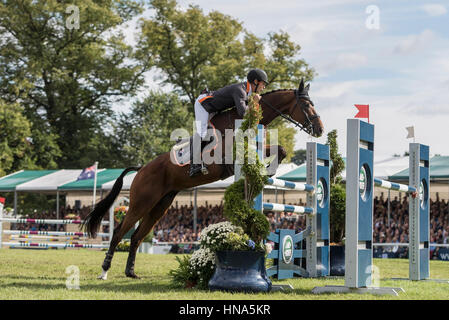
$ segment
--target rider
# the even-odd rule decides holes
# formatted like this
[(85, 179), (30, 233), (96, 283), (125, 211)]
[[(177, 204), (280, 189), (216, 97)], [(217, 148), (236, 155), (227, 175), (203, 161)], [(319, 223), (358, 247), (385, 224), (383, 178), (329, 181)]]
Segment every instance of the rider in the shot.
[[(248, 107), (248, 99), (251, 93), (255, 92), (254, 101), (258, 105), (260, 98), (259, 94), (268, 84), (268, 78), (266, 73), (260, 69), (252, 69), (247, 75), (247, 81), (230, 85), (212, 92), (208, 92), (200, 95), (195, 102), (196, 133), (194, 138), (197, 142), (201, 138), (201, 150), (195, 150), (201, 152), (204, 147), (210, 142), (202, 140), (206, 135), (210, 114), (214, 114), (223, 110), (235, 107), (240, 118), (242, 119)], [(193, 176), (201, 171), (207, 175), (207, 167), (202, 163), (194, 163), (193, 159), (194, 149), (193, 151), (194, 143), (192, 143), (190, 149), (191, 155), (190, 176)]]

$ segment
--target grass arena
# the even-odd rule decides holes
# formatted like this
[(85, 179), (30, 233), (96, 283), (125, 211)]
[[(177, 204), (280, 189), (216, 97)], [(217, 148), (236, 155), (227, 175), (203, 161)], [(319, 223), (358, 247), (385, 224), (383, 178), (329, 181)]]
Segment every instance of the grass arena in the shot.
[[(126, 264), (127, 252), (117, 252), (107, 281), (97, 279), (99, 268), (104, 257), (104, 251), (89, 249), (42, 250), (15, 249), (2, 248), (0, 252), (0, 299), (5, 300), (31, 300), (38, 299), (61, 300), (66, 299), (73, 300), (107, 300), (111, 299), (132, 300), (270, 300), (449, 300), (449, 284), (419, 281), (394, 281), (389, 279), (397, 277), (404, 278), (408, 277), (408, 259), (374, 259), (374, 265), (379, 268), (380, 282), (381, 286), (402, 287), (406, 291), (398, 296), (387, 295), (355, 294), (311, 294), (313, 287), (338, 284), (344, 285), (344, 277), (316, 278), (296, 278), (272, 282), (275, 284), (291, 284), (294, 289), (287, 292), (276, 292), (255, 294), (215, 292), (193, 289), (178, 289), (172, 285), (168, 271), (177, 267), (176, 255), (172, 254), (162, 255), (137, 253), (136, 271), (142, 276), (140, 280), (131, 279), (124, 276), (123, 271)], [(430, 260), (431, 275), (433, 279), (449, 279), (448, 262)], [(69, 289), (73, 283), (73, 272), (69, 272), (71, 266), (79, 267), (79, 288)]]

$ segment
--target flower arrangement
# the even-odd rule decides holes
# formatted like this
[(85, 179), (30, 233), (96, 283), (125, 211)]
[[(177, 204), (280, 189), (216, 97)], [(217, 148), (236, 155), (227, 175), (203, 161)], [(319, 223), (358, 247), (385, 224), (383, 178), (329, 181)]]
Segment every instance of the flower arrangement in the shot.
[[(197, 287), (201, 289), (206, 289), (209, 281), (215, 271), (215, 266), (216, 252), (223, 250), (254, 250), (256, 246), (255, 242), (249, 239), (248, 235), (244, 233), (242, 228), (236, 226), (229, 222), (221, 222), (216, 224), (210, 225), (206, 228), (202, 230), (200, 237), (200, 249), (196, 250), (191, 256), (184, 256), (183, 259), (176, 258), (179, 264), (178, 269), (169, 271), (173, 279), (174, 283), (181, 286), (190, 287)], [(262, 249), (260, 246), (258, 249)]]
[(126, 206), (119, 206), (114, 209), (114, 220), (118, 223), (122, 222), (122, 221), (128, 210), (128, 207)]
[(65, 214), (64, 219), (75, 220), (80, 220), (80, 216), (77, 215), (73, 213), (71, 213), (66, 215)]

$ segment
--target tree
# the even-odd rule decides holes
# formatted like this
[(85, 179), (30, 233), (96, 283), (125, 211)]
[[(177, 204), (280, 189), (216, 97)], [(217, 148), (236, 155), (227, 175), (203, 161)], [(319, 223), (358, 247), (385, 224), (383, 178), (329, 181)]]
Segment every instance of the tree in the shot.
[[(158, 79), (162, 84), (171, 85), (176, 93), (187, 97), (190, 102), (189, 111), (193, 113), (194, 101), (205, 87), (215, 90), (235, 82), (246, 80), (246, 74), (252, 68), (261, 68), (266, 70), (270, 81), (270, 87), (266, 90), (281, 88), (297, 88), (302, 77), (308, 80), (313, 78), (314, 72), (304, 60), (298, 58), (300, 47), (291, 41), (289, 36), (286, 32), (269, 33), (267, 39), (260, 38), (244, 29), (241, 23), (229, 16), (216, 11), (205, 14), (198, 6), (190, 5), (184, 12), (178, 8), (176, 0), (151, 0), (151, 7), (156, 12), (151, 19), (143, 19), (141, 27), (142, 31), (139, 40), (139, 56), (145, 57), (150, 56), (154, 58), (154, 67), (158, 72)], [(280, 143), (287, 149), (287, 160), (293, 155), (294, 135), (296, 130), (286, 125), (284, 120), (280, 120), (269, 126), (272, 128), (277, 128), (288, 136), (279, 135)], [(266, 47), (270, 48), (269, 53), (265, 53)]]
[(114, 129), (115, 133), (123, 147), (123, 153), (124, 161), (129, 164), (142, 165), (147, 163), (161, 153), (169, 151), (175, 142), (170, 140), (170, 136), (172, 131), (178, 128), (189, 128), (189, 125), (193, 125), (193, 119), (191, 115), (187, 110), (187, 101), (182, 101), (175, 93), (150, 92), (146, 98), (133, 104), (131, 111), (127, 114), (122, 113)]
[(294, 153), (293, 157), (291, 158), (291, 162), (295, 163), (296, 165), (300, 165), (304, 163), (305, 163), (307, 154), (306, 155), (306, 150), (302, 149), (298, 150), (295, 150)]
[(297, 88), (303, 78), (307, 81), (313, 80), (315, 73), (314, 69), (309, 67), (305, 60), (298, 58), (301, 47), (290, 40), (290, 37), (288, 33), (281, 31), (277, 33), (272, 32), (268, 34), (268, 38), (267, 43), (271, 50), (271, 55), (266, 58), (265, 70), (269, 76), (270, 88)]
[(32, 149), (30, 141), (31, 131), (31, 126), (29, 122), (23, 114), (19, 104), (6, 104), (4, 101), (0, 100), (0, 177), (4, 175), (17, 170), (20, 168), (32, 166), (32, 160), (30, 154)]
[(332, 163), (330, 171), (330, 227), (331, 225), (330, 234), (330, 238), (332, 242), (340, 243), (343, 239), (345, 232), (346, 192), (345, 187), (342, 182), (341, 174), (345, 167), (344, 161), (338, 152), (337, 135), (337, 130), (333, 130), (327, 134), (327, 140), (326, 144), (329, 145), (330, 151), (330, 156)]
[[(131, 47), (125, 44), (123, 34), (116, 29), (142, 11), (138, 1), (100, 0), (75, 0), (68, 3), (57, 0), (0, 1), (0, 95), (9, 102), (19, 102), (24, 108), (24, 113), (32, 125), (34, 135), (33, 140), (42, 152), (42, 156), (53, 156), (45, 163), (56, 163), (61, 167), (80, 167), (80, 160), (87, 154), (91, 155), (90, 163), (103, 155), (90, 144), (91, 139), (103, 139), (102, 129), (110, 121), (112, 113), (111, 103), (125, 96), (134, 94), (137, 87), (143, 83), (142, 75), (148, 68), (151, 62), (151, 57), (135, 59), (135, 53)], [(59, 155), (46, 153), (45, 143), (54, 138), (61, 152)]]

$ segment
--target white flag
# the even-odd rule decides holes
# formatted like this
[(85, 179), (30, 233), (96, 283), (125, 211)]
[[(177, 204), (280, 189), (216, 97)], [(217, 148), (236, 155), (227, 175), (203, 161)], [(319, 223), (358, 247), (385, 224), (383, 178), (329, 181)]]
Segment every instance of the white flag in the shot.
[(406, 138), (408, 139), (409, 138), (413, 138), (415, 137), (414, 132), (414, 126), (409, 126), (411, 127), (406, 127), (406, 129), (408, 132), (408, 134)]

